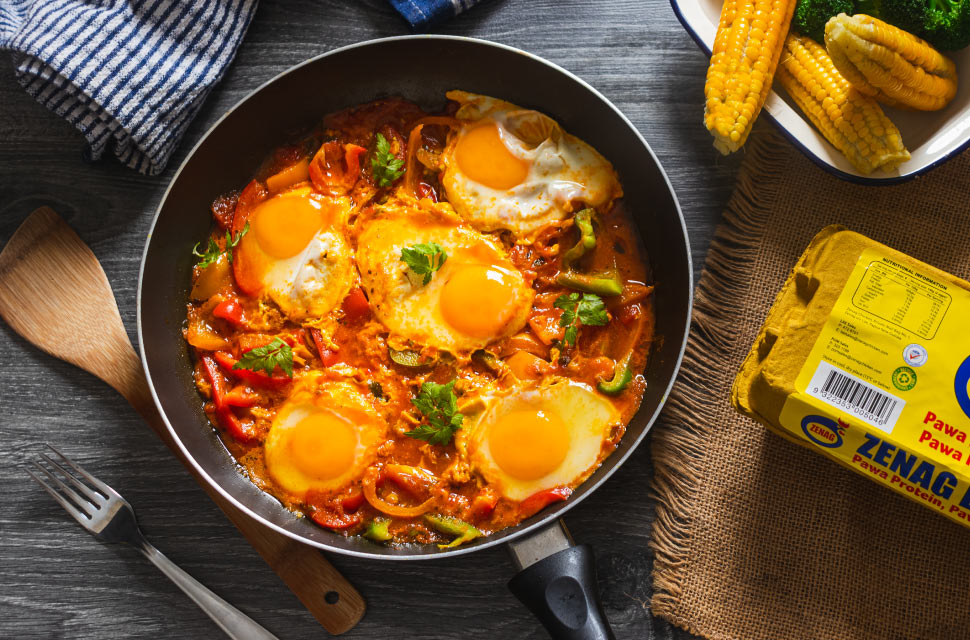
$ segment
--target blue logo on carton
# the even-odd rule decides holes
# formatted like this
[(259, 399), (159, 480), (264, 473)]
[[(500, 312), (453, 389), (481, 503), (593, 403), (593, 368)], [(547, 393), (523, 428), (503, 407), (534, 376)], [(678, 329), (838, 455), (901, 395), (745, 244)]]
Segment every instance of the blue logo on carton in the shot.
[(968, 395), (968, 384), (970, 384), (970, 357), (967, 357), (958, 368), (955, 377), (954, 389), (956, 398), (959, 405), (965, 414), (970, 418), (970, 395)]
[(801, 426), (807, 438), (821, 447), (828, 448), (835, 448), (841, 446), (843, 442), (844, 423), (840, 423), (825, 416), (817, 415), (807, 415), (802, 419)]

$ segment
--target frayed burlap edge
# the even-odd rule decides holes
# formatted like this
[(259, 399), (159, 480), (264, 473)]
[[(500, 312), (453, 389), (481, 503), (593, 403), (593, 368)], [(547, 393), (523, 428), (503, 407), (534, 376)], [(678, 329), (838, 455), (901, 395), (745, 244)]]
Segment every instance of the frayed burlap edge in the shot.
[[(762, 235), (770, 215), (790, 148), (773, 130), (761, 129), (748, 141), (746, 157), (738, 178), (738, 182), (710, 247), (695, 295), (690, 334), (678, 380), (669, 397), (652, 440), (654, 475), (651, 492), (657, 503), (650, 545), (655, 555), (653, 572), (654, 592), (651, 604), (653, 613), (696, 635), (704, 634), (683, 612), (681, 604), (690, 565), (694, 498), (703, 481), (705, 450), (711, 434), (716, 428), (716, 398), (724, 398), (724, 388), (732, 384), (736, 371), (731, 356), (738, 336), (737, 301), (747, 298), (745, 293), (752, 284), (748, 275), (760, 249)], [(711, 640), (730, 640), (715, 633), (707, 636)]]

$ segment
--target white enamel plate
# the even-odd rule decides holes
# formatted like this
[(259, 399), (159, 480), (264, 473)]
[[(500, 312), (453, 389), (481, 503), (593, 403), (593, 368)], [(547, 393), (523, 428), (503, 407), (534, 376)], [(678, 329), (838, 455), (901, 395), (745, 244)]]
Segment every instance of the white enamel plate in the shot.
[[(970, 76), (960, 77), (957, 95), (945, 109), (934, 112), (909, 112), (882, 106), (888, 117), (896, 124), (912, 157), (892, 172), (877, 171), (867, 176), (861, 174), (813, 127), (783, 90), (770, 92), (762, 114), (768, 116), (789, 140), (820, 167), (846, 180), (867, 184), (892, 184), (908, 180), (940, 165), (970, 146)], [(710, 56), (722, 4), (719, 0), (671, 0), (674, 12), (687, 31), (704, 51)], [(959, 75), (970, 74), (970, 46), (960, 51), (946, 53), (954, 60)]]

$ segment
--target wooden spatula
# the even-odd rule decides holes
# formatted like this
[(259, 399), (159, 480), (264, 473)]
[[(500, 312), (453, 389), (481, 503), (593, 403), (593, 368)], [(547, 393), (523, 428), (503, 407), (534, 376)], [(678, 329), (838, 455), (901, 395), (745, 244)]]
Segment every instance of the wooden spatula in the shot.
[(364, 613), (365, 605), (361, 595), (326, 559), (318, 550), (295, 541), (260, 524), (245, 515), (200, 479), (176, 446), (153, 402), (139, 359), (127, 337), (110, 285), (97, 258), (61, 217), (47, 206), (33, 212), (16, 231), (0, 254), (0, 316), (23, 337), (47, 353), (76, 365), (102, 379), (123, 395), (188, 469), (211, 498), (323, 626), (332, 634), (340, 634), (354, 627)]

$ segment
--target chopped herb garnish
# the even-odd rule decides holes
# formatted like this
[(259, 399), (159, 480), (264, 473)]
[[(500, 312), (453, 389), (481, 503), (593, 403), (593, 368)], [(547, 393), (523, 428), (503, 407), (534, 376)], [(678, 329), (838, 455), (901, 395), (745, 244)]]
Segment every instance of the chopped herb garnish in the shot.
[(558, 325), (566, 328), (563, 340), (563, 345), (575, 345), (580, 325), (593, 326), (602, 326), (607, 324), (609, 320), (605, 305), (600, 297), (594, 294), (586, 293), (580, 294), (575, 292), (561, 295), (554, 301), (554, 307), (564, 310)]
[(423, 276), (422, 285), (426, 285), (430, 282), (433, 273), (442, 267), (448, 256), (440, 245), (434, 242), (414, 244), (410, 247), (402, 248), (400, 260), (406, 263), (411, 271), (418, 276)]
[(427, 423), (405, 433), (406, 436), (426, 441), (432, 444), (446, 445), (450, 442), (454, 433), (461, 428), (464, 416), (457, 411), (457, 399), (453, 391), (456, 380), (443, 385), (430, 382), (424, 382), (417, 397), (412, 399), (412, 404), (422, 412), (427, 419)]
[(243, 354), (239, 360), (232, 369), (246, 369), (254, 371), (264, 370), (267, 375), (272, 375), (277, 366), (289, 376), (293, 376), (293, 355), (291, 347), (281, 338), (278, 337), (265, 346), (252, 349)]
[(233, 253), (232, 249), (236, 247), (242, 238), (244, 236), (248, 233), (250, 226), (249, 222), (247, 221), (242, 230), (232, 237), (227, 229), (226, 234), (226, 252), (229, 264), (232, 264), (233, 260)]
[(374, 179), (380, 187), (385, 187), (389, 186), (402, 176), (404, 172), (404, 161), (392, 153), (390, 149), (390, 144), (386, 138), (381, 134), (377, 132), (375, 151), (371, 159), (371, 172)]
[(201, 253), (199, 250), (201, 243), (197, 243), (192, 250), (193, 255), (203, 258), (199, 261), (198, 266), (203, 269), (209, 266), (218, 260), (222, 253), (222, 251), (214, 239), (210, 237), (208, 240), (208, 245), (205, 252)]
[(233, 258), (233, 254), (232, 250), (248, 232), (250, 227), (249, 222), (247, 222), (241, 231), (233, 237), (227, 229), (226, 234), (226, 249), (223, 251), (212, 237), (209, 238), (207, 247), (204, 253), (200, 252), (200, 247), (201, 243), (197, 243), (192, 250), (192, 254), (201, 258), (198, 264), (199, 267), (204, 269), (217, 261), (223, 252), (226, 253), (229, 264), (232, 264)]

